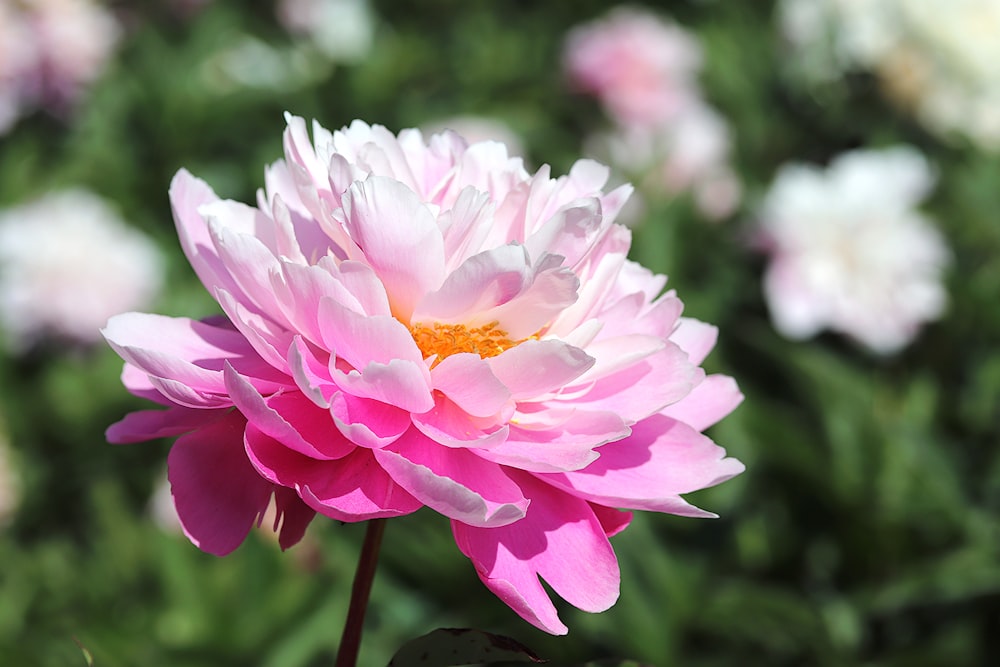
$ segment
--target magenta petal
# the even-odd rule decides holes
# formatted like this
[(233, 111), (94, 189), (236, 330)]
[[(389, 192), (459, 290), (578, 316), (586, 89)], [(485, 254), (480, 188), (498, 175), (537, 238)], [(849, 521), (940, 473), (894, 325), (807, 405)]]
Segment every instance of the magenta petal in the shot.
[(470, 525), (485, 527), (500, 526), (516, 521), (523, 517), (528, 504), (519, 487), (511, 480), (500, 466), (483, 460), (467, 450), (443, 447), (413, 429), (388, 447), (374, 452), (376, 459), (395, 480), (421, 502), (444, 515)]
[(178, 515), (185, 533), (193, 543), (203, 550), (218, 556), (226, 555), (240, 545), (267, 507), (273, 487), (256, 472), (248, 460), (243, 446), (244, 420), (240, 414), (233, 412), (228, 417), (210, 424), (179, 438), (171, 449), (168, 459), (168, 475)]
[(498, 380), (487, 363), (476, 354), (466, 353), (452, 354), (440, 362), (431, 372), (434, 389), (440, 391), (471, 416), (487, 417), (497, 414), (511, 399), (511, 395), (506, 386)]
[(435, 219), (427, 207), (412, 190), (399, 181), (380, 176), (370, 176), (365, 181), (352, 184), (344, 198), (343, 205), (346, 216), (345, 225), (351, 237), (364, 251), (365, 258), (386, 287), (393, 314), (407, 322), (417, 302), (427, 293), (438, 288), (444, 278), (445, 261), (443, 240)]
[(716, 423), (731, 412), (742, 402), (744, 397), (733, 378), (723, 375), (714, 374), (708, 376), (686, 396), (663, 410), (662, 414), (684, 422), (698, 431), (702, 431)]
[(277, 486), (274, 490), (275, 505), (277, 510), (273, 529), (279, 534), (279, 545), (283, 551), (298, 543), (304, 535), (316, 512), (302, 501), (293, 489)]
[(602, 448), (600, 458), (585, 469), (573, 472), (537, 475), (543, 480), (574, 495), (606, 506), (657, 511), (696, 517), (712, 517), (716, 515), (687, 504), (679, 495), (715, 485), (742, 472), (745, 467), (739, 461), (725, 457), (725, 451), (705, 436), (683, 423), (661, 415), (655, 415), (633, 426), (632, 435)]
[(224, 371), (227, 389), (235, 405), (251, 423), (263, 432), (293, 450), (307, 457), (323, 460), (340, 458), (350, 453), (355, 447), (331, 429), (332, 421), (328, 411), (318, 407), (299, 392), (276, 394), (265, 399), (243, 378), (227, 365)]
[(245, 447), (250, 460), (259, 473), (273, 483), (296, 489), (304, 502), (315, 511), (337, 520), (350, 522), (409, 514), (423, 506), (392, 480), (375, 461), (368, 449), (358, 448), (346, 457), (330, 461), (319, 461), (300, 455), (249, 425), (246, 432)]
[(621, 532), (630, 525), (634, 514), (630, 511), (624, 511), (591, 503), (591, 507), (602, 526), (606, 534), (609, 538)]
[(108, 441), (115, 444), (126, 444), (159, 438), (176, 436), (204, 426), (224, 416), (227, 410), (215, 410), (195, 409), (184, 407), (173, 407), (165, 410), (143, 410), (130, 413), (121, 420), (108, 427), (105, 434)]
[(394, 441), (410, 427), (411, 419), (408, 411), (377, 401), (339, 392), (331, 400), (330, 413), (341, 434), (355, 444), (370, 448), (380, 448)]
[(539, 580), (540, 576), (564, 599), (584, 611), (597, 612), (608, 609), (618, 598), (620, 578), (618, 563), (602, 525), (587, 502), (561, 492), (527, 476), (517, 479), (532, 502), (525, 517), (509, 525), (488, 529), (475, 528), (453, 520), (452, 526), (458, 548), (472, 560), (481, 581), (528, 622), (551, 634), (565, 634), (567, 630), (559, 619), (551, 600)]
[(562, 387), (578, 377), (594, 364), (594, 359), (580, 349), (556, 340), (528, 340), (487, 361), (494, 375), (508, 388), (515, 399), (523, 399), (534, 398)]

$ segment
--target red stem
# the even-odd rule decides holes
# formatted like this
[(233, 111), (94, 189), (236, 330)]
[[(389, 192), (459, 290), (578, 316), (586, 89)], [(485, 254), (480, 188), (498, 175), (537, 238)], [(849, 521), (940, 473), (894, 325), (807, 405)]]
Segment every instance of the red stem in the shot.
[(373, 519), (369, 521), (352, 588), (351, 598), (337, 657), (334, 667), (355, 667), (361, 643), (361, 636), (368, 602), (377, 564), (378, 555), (385, 527), (385, 519)]

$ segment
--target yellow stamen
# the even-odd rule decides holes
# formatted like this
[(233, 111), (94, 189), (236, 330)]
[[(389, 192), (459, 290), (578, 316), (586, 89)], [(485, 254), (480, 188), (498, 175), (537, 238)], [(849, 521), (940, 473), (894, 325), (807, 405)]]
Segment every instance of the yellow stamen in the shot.
[(486, 325), (471, 329), (461, 324), (440, 324), (426, 325), (418, 323), (408, 327), (418, 347), (426, 358), (436, 355), (435, 365), (448, 356), (458, 353), (474, 353), (483, 358), (496, 356), (528, 339), (511, 340), (506, 332), (499, 328), (499, 322), (494, 321)]

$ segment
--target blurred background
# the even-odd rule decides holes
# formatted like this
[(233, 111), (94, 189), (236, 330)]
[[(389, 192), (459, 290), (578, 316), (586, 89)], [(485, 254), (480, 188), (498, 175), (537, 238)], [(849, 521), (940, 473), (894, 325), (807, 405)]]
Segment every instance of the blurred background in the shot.
[(719, 343), (705, 367), (735, 376), (747, 400), (709, 434), (748, 467), (742, 476), (689, 498), (722, 517), (711, 521), (645, 514), (613, 541), (623, 567), (622, 597), (611, 611), (594, 616), (560, 605), (569, 637), (550, 637), (530, 627), (485, 589), (454, 544), (446, 520), (428, 510), (388, 523), (360, 663), (383, 666), (402, 642), (438, 627), (474, 627), (514, 637), (557, 665), (626, 658), (658, 666), (816, 665), (919, 666), (1000, 664), (1000, 162), (1000, 0), (803, 0), (738, 2), (681, 0), (637, 4), (464, 0), (0, 0), (0, 664), (85, 666), (84, 647), (98, 666), (300, 667), (332, 664), (364, 528), (317, 518), (303, 542), (283, 555), (270, 535), (261, 532), (224, 560), (200, 552), (180, 534), (164, 486), (168, 441), (112, 447), (103, 429), (142, 404), (119, 384), (120, 361), (97, 334), (109, 315), (129, 309), (197, 317), (217, 312), (178, 248), (166, 193), (171, 177), (183, 165), (224, 196), (252, 203), (266, 164), (279, 158), (285, 110), (336, 129), (358, 118), (390, 128), (458, 129), (471, 140), (498, 137), (533, 164), (564, 174), (578, 156), (596, 157), (638, 188), (623, 221), (634, 229), (633, 258), (669, 276), (689, 315), (719, 326)]

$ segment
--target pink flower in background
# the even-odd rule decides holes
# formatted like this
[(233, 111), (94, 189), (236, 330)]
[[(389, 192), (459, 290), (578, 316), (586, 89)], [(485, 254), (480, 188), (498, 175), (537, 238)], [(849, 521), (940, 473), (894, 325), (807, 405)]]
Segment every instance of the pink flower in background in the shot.
[(581, 90), (596, 95), (619, 124), (629, 126), (651, 126), (668, 122), (700, 97), (697, 88), (697, 76), (702, 60), (701, 46), (683, 29), (647, 11), (619, 6), (604, 17), (573, 29), (566, 38), (564, 49), (564, 67), (571, 83)]
[(10, 126), (16, 118), (39, 106), (57, 114), (62, 113), (75, 104), (87, 86), (100, 75), (119, 39), (120, 27), (111, 13), (101, 5), (87, 0), (21, 0), (12, 6), (0, 5), (0, 132)]
[(913, 148), (901, 147), (879, 150), (860, 150), (841, 155), (825, 170), (803, 165), (783, 166), (766, 197), (761, 210), (761, 241), (772, 257), (763, 284), (775, 327), (789, 338), (802, 339), (828, 328), (851, 336), (877, 353), (892, 353), (910, 343), (922, 324), (940, 317), (948, 300), (941, 277), (951, 255), (933, 223), (915, 209), (933, 186), (934, 176), (925, 158)]
[(100, 329), (112, 314), (149, 305), (161, 286), (163, 275), (162, 259), (159, 250), (145, 235), (130, 227), (99, 197), (85, 190), (69, 190), (48, 194), (30, 203), (0, 211), (0, 326), (6, 335), (7, 346), (14, 351), (23, 350), (41, 336), (52, 335), (85, 343), (100, 341)]
[(698, 210), (715, 221), (732, 214), (739, 205), (742, 187), (728, 163), (731, 140), (726, 120), (705, 102), (697, 80), (702, 60), (701, 46), (694, 35), (649, 11), (619, 7), (600, 18), (571, 30), (564, 43), (564, 66), (568, 80), (578, 89), (596, 96), (614, 124), (612, 129), (591, 139), (592, 152), (627, 174), (647, 194), (692, 192)]
[(167, 459), (172, 493), (185, 533), (204, 551), (222, 555), (238, 547), (274, 497), (282, 547), (298, 542), (316, 512), (343, 522), (404, 515), (426, 506), (449, 518), (456, 542), (485, 584), (527, 621), (553, 634), (567, 631), (540, 579), (571, 604), (593, 613), (609, 608), (619, 596), (619, 568), (608, 538), (628, 526), (633, 508), (697, 517), (714, 516), (685, 502), (681, 495), (724, 481), (744, 468), (700, 432), (733, 410), (743, 397), (730, 377), (707, 374), (698, 366), (714, 345), (716, 328), (681, 316), (682, 304), (673, 291), (661, 294), (666, 280), (627, 260), (631, 233), (613, 221), (631, 191), (627, 185), (605, 194), (608, 169), (591, 161), (578, 161), (567, 176), (552, 179), (547, 166), (530, 175), (500, 142), (469, 144), (453, 132), (424, 137), (417, 129), (394, 133), (359, 121), (333, 134), (314, 123), (311, 141), (304, 120), (290, 116), (284, 137), (285, 159), (269, 166), (255, 206), (219, 199), (206, 183), (181, 170), (169, 190), (181, 245), (201, 280), (226, 314), (203, 321), (130, 313), (112, 317), (103, 333), (126, 363), (122, 378), (129, 390), (164, 407), (130, 414), (107, 430), (109, 441), (123, 443), (179, 435)]

